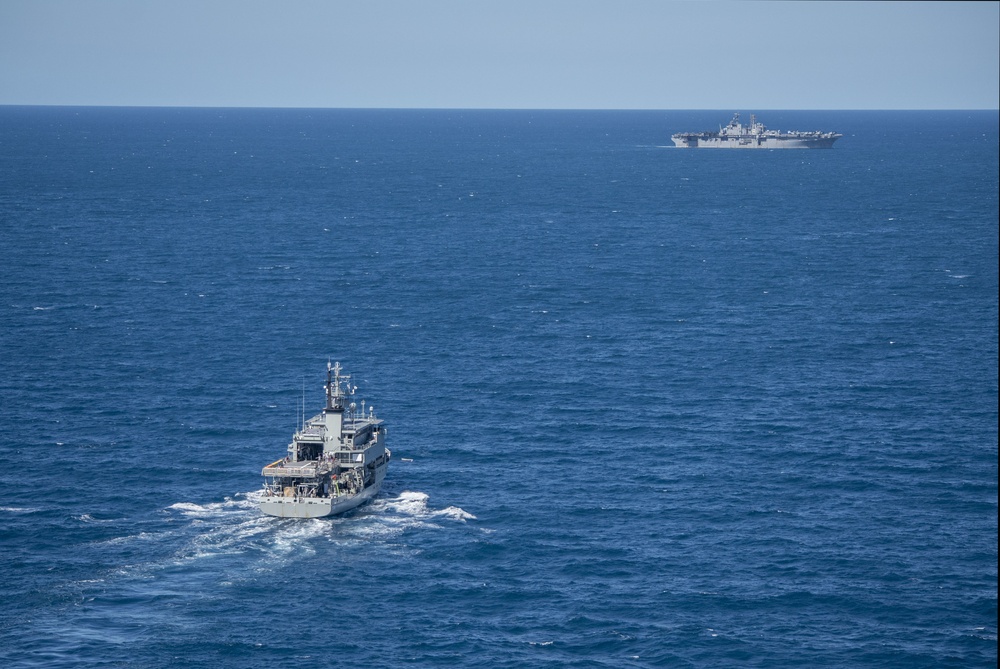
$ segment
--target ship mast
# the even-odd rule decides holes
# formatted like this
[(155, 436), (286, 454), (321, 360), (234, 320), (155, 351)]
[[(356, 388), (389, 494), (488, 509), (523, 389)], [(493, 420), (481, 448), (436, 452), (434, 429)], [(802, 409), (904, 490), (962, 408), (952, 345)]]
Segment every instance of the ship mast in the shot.
[(327, 380), (325, 385), (326, 389), (326, 404), (325, 411), (342, 411), (344, 393), (341, 387), (341, 380), (349, 380), (349, 376), (341, 377), (340, 373), (341, 369), (339, 361), (332, 366), (328, 360)]

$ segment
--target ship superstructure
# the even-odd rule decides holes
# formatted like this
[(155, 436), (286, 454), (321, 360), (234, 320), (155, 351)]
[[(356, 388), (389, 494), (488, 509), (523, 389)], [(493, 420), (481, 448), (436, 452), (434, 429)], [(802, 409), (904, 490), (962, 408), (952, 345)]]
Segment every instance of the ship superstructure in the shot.
[(799, 149), (820, 148), (831, 148), (833, 143), (843, 135), (833, 132), (811, 131), (787, 131), (769, 130), (752, 115), (750, 124), (746, 126), (740, 121), (740, 115), (738, 111), (725, 127), (720, 126), (719, 131), (708, 131), (696, 133), (677, 133), (672, 136), (673, 143), (680, 148), (751, 148), (774, 149), (795, 148)]
[(386, 429), (382, 420), (375, 416), (374, 408), (362, 401), (360, 408), (351, 400), (358, 389), (350, 384), (350, 376), (341, 374), (340, 362), (327, 366), (326, 405), (322, 412), (305, 421), (295, 433), (284, 457), (264, 467), (262, 471), (265, 481), (259, 504), (261, 510), (269, 515), (287, 518), (314, 518), (338, 514), (353, 508), (374, 497), (379, 492), (392, 453), (384, 446)]

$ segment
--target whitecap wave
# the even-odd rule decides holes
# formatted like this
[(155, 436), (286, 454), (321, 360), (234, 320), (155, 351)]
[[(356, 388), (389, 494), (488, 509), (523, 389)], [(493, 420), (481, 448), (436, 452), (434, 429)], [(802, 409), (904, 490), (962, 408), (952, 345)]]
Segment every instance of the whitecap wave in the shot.
[(162, 539), (166, 533), (162, 532), (148, 532), (142, 531), (136, 534), (116, 537), (99, 542), (99, 544), (108, 545), (120, 545), (136, 541), (145, 541)]
[(456, 520), (464, 521), (471, 520), (475, 520), (476, 516), (465, 511), (459, 507), (452, 506), (434, 513)]
[(228, 515), (256, 507), (256, 500), (253, 493), (245, 493), (234, 498), (228, 497), (221, 502), (210, 503), (202, 505), (189, 502), (179, 502), (169, 506), (167, 510), (180, 511), (184, 516), (195, 517), (214, 517)]
[(427, 515), (427, 502), (430, 496), (425, 493), (419, 492), (403, 491), (397, 498), (383, 500), (383, 504), (391, 511), (398, 513), (414, 516), (423, 515)]
[(425, 493), (412, 491), (403, 491), (397, 498), (384, 500), (385, 506), (390, 510), (400, 514), (423, 518), (430, 518), (443, 517), (463, 521), (477, 519), (475, 516), (456, 506), (450, 506), (444, 509), (434, 510), (428, 506), (429, 495)]
[(11, 513), (34, 513), (39, 511), (42, 509), (35, 507), (0, 507), (0, 512)]
[(182, 503), (176, 503), (166, 508), (180, 511), (188, 515), (205, 513), (205, 508), (200, 505), (192, 503), (180, 502)]
[(400, 534), (403, 530), (410, 528), (441, 528), (440, 520), (464, 521), (476, 519), (475, 516), (456, 506), (451, 506), (444, 509), (433, 509), (428, 505), (429, 496), (425, 493), (413, 491), (404, 491), (394, 498), (380, 499), (373, 502), (372, 508), (375, 513), (368, 518), (373, 522), (366, 526), (351, 528), (357, 533), (375, 537)]

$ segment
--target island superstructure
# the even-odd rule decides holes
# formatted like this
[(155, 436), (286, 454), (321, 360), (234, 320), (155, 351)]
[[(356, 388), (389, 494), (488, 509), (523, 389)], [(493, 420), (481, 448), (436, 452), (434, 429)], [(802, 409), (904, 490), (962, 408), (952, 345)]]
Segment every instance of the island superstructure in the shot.
[(720, 126), (719, 132), (709, 131), (693, 133), (677, 133), (672, 136), (673, 143), (680, 148), (725, 148), (796, 149), (831, 148), (833, 143), (843, 135), (833, 132), (811, 131), (787, 131), (769, 130), (756, 120), (756, 116), (752, 114), (749, 126), (743, 126), (738, 111), (725, 127)]
[(386, 429), (383, 421), (375, 416), (374, 409), (362, 400), (360, 410), (355, 402), (347, 403), (358, 389), (350, 384), (350, 376), (342, 374), (339, 362), (334, 365), (327, 364), (326, 405), (322, 412), (305, 421), (295, 433), (284, 457), (264, 467), (262, 473), (265, 480), (259, 503), (260, 510), (269, 515), (285, 518), (314, 518), (339, 514), (368, 501), (378, 493), (386, 473), (391, 453), (385, 446)]

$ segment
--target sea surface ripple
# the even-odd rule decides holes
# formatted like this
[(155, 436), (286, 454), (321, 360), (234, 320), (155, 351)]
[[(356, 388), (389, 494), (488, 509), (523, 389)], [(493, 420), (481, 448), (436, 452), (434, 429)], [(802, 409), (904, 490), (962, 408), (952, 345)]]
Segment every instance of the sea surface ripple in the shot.
[[(997, 658), (998, 117), (996, 112), (761, 112), (772, 127), (835, 130), (845, 135), (830, 151), (686, 151), (667, 147), (671, 133), (724, 123), (729, 112), (600, 112), (157, 109), (0, 107), (0, 483), (0, 599), (0, 665), (7, 667), (707, 667), (996, 667)], [(261, 467), (282, 454), (301, 411), (321, 408), (324, 365), (340, 360), (388, 427), (394, 458), (379, 498), (341, 518), (301, 521), (265, 517), (256, 509)]]

